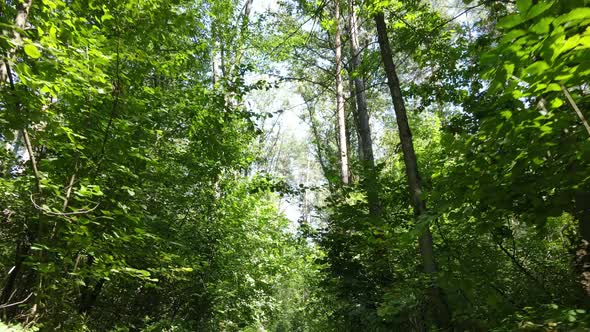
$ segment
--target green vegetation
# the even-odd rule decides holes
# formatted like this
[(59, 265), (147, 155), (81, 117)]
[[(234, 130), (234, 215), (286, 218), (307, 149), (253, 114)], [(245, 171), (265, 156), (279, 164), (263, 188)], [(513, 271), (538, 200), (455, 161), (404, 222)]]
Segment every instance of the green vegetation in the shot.
[(3, 0), (0, 7), (0, 331), (586, 331), (590, 329), (590, 94), (590, 1), (586, 0), (283, 0)]

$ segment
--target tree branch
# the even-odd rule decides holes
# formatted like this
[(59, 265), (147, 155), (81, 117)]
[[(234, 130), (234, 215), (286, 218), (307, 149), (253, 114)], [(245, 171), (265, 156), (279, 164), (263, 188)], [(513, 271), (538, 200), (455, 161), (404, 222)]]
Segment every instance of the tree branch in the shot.
[(8, 304), (4, 304), (0, 305), (0, 309), (2, 309), (14, 306), (25, 303), (33, 294), (33, 292), (31, 292), (26, 298), (20, 301)]
[(590, 135), (590, 126), (587, 121), (585, 117), (575, 102), (567, 89), (564, 85), (561, 85), (561, 87), (568, 100), (570, 104), (577, 114), (583, 124), (589, 135)]

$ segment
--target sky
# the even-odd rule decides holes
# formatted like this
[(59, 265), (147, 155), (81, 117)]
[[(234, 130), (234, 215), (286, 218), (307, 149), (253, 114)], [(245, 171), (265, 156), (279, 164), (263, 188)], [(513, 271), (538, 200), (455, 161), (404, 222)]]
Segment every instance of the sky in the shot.
[[(274, 95), (274, 103), (268, 105), (269, 109), (258, 111), (267, 112), (276, 112), (284, 108), (285, 112), (281, 114), (281, 126), (284, 131), (293, 135), (299, 139), (306, 139), (308, 136), (308, 130), (307, 125), (300, 119), (300, 115), (303, 109), (304, 102), (300, 95), (295, 90), (295, 85), (288, 83), (283, 83), (280, 88), (271, 90)], [(252, 7), (254, 15), (259, 14), (269, 10), (274, 11), (279, 9), (279, 0), (253, 0)], [(270, 81), (275, 81), (266, 75), (254, 75), (246, 77), (246, 81), (253, 82), (262, 79)]]
[(261, 13), (269, 9), (274, 10), (278, 9), (278, 0), (254, 0), (252, 4), (252, 9), (254, 13)]
[[(280, 110), (285, 110), (280, 115), (280, 123), (281, 131), (285, 137), (290, 136), (301, 141), (309, 141), (309, 126), (300, 117), (304, 109), (304, 102), (301, 96), (295, 91), (296, 87), (291, 83), (284, 83), (279, 87), (266, 92), (272, 95), (269, 101), (261, 102), (260, 95), (254, 94), (246, 97), (246, 102), (248, 106), (253, 108), (262, 107), (266, 108), (253, 110), (262, 113), (270, 112), (274, 113)], [(291, 202), (287, 200), (281, 200), (279, 208), (291, 222), (290, 229), (296, 231), (298, 223), (297, 221), (300, 217), (302, 212), (295, 202)], [(254, 15), (263, 13), (269, 10), (274, 11), (279, 9), (278, 0), (253, 0), (252, 9)], [(252, 82), (262, 79), (271, 81), (275, 80), (265, 75), (255, 74), (251, 76), (247, 75), (246, 80)]]

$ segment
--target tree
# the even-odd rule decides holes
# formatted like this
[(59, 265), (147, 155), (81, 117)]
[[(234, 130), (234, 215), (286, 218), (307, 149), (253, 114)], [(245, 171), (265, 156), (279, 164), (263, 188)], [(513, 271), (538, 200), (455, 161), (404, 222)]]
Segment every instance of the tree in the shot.
[[(422, 186), (410, 128), (408, 122), (406, 110), (400, 86), (400, 83), (393, 60), (393, 56), (389, 42), (389, 38), (387, 34), (387, 28), (383, 12), (377, 12), (374, 17), (377, 31), (382, 60), (385, 70), (397, 121), (409, 188), (409, 193), (412, 198), (412, 202), (416, 219), (425, 219), (426, 209), (426, 205), (423, 198)], [(437, 269), (435, 260), (432, 235), (428, 223), (419, 238), (420, 249), (424, 272), (433, 276), (433, 284), (430, 288), (430, 305), (435, 320), (440, 327), (447, 327), (450, 323), (450, 312), (443, 291), (436, 284), (434, 280)]]
[(379, 216), (380, 212), (380, 206), (378, 194), (379, 191), (373, 151), (373, 145), (369, 120), (369, 116), (366, 98), (365, 83), (360, 69), (361, 65), (361, 51), (359, 47), (357, 19), (354, 0), (349, 0), (348, 6), (349, 8), (348, 23), (351, 58), (350, 63), (351, 71), (350, 75), (353, 77), (354, 85), (354, 93), (356, 101), (356, 110), (358, 118), (358, 131), (359, 135), (360, 157), (368, 173), (366, 187), (369, 204), (370, 213), (374, 216)]
[(335, 40), (334, 48), (335, 52), (335, 57), (336, 97), (336, 110), (338, 122), (339, 142), (339, 149), (341, 173), (341, 180), (343, 185), (348, 185), (350, 181), (349, 178), (347, 131), (345, 106), (344, 99), (344, 91), (342, 79), (342, 54), (340, 16), (340, 7), (339, 0), (334, 0)]

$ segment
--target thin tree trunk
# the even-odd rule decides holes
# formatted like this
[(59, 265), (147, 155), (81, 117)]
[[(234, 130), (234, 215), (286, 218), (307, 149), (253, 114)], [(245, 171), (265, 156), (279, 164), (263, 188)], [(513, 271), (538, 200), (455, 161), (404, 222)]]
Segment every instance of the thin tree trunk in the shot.
[[(310, 119), (310, 125), (311, 127), (315, 145), (317, 152), (318, 161), (325, 177), (329, 178), (330, 173), (323, 155), (321, 143), (321, 138), (317, 126), (315, 122), (315, 117), (313, 111), (312, 106), (309, 101), (305, 101), (306, 107), (308, 111)], [(328, 181), (329, 186), (332, 191), (332, 182)]]
[(351, 74), (353, 77), (356, 105), (360, 154), (360, 158), (366, 171), (368, 172), (366, 187), (369, 209), (372, 216), (380, 216), (380, 204), (378, 194), (379, 190), (377, 182), (371, 134), (366, 96), (365, 91), (365, 84), (363, 79), (359, 72), (361, 61), (360, 49), (358, 41), (358, 31), (357, 20), (355, 10), (355, 0), (349, 0), (349, 32), (351, 48)]
[(347, 143), (346, 120), (346, 116), (344, 106), (343, 83), (341, 74), (342, 70), (342, 47), (341, 42), (340, 15), (339, 0), (334, 0), (335, 10), (335, 20), (336, 24), (335, 43), (336, 80), (336, 107), (338, 120), (339, 142), (339, 149), (341, 169), (341, 180), (343, 185), (349, 184), (349, 173)]
[[(80, 300), (78, 308), (78, 312), (81, 314), (88, 314), (95, 305), (99, 295), (106, 280), (105, 279), (101, 279), (94, 284), (92, 284), (92, 280), (89, 278), (84, 279), (85, 285), (81, 288), (80, 293)], [(94, 262), (94, 258), (92, 255), (88, 255), (87, 262), (88, 268), (92, 267)]]
[[(30, 250), (30, 244), (26, 240), (25, 243), (17, 243), (15, 251), (14, 266), (10, 269), (1, 293), (0, 296), (0, 305), (8, 305), (13, 302), (17, 302), (15, 301), (14, 296), (17, 292), (16, 286), (17, 280), (22, 272), (23, 264)], [(4, 314), (4, 319), (12, 318), (16, 312), (17, 307), (9, 307), (9, 309), (5, 309)]]
[(213, 84), (214, 88), (218, 86), (220, 79), (220, 73), (221, 69), (220, 49), (217, 31), (217, 25), (214, 23), (212, 23), (212, 38), (213, 46), (211, 52), (212, 70)]
[(575, 208), (574, 215), (578, 221), (579, 233), (581, 238), (575, 252), (575, 262), (574, 266), (578, 274), (578, 278), (583, 292), (581, 304), (590, 309), (590, 192), (586, 191), (581, 191), (575, 194)]
[[(13, 37), (13, 45), (22, 45), (22, 37), (19, 31), (24, 31), (29, 13), (29, 11), (32, 5), (32, 0), (26, 0), (26, 1), (19, 3), (16, 17), (15, 18), (15, 25), (17, 29), (12, 31)], [(0, 82), (6, 82), (10, 79), (10, 75), (8, 67), (8, 62), (4, 61), (0, 63)], [(14, 56), (19, 46), (16, 46), (10, 49), (6, 55), (6, 59), (10, 59), (14, 58)]]
[[(27, 256), (30, 252), (31, 244), (36, 233), (33, 229), (26, 231), (22, 238), (18, 240), (15, 249), (15, 255), (14, 266), (11, 270), (7, 278), (0, 295), (0, 304), (8, 305), (16, 291), (19, 280), (23, 272), (24, 262)], [(17, 14), (15, 18), (15, 25), (17, 29), (13, 30), (13, 45), (22, 45), (22, 36), (19, 32), (25, 30), (30, 8), (32, 5), (32, 0), (28, 0), (18, 4)], [(12, 92), (16, 93), (15, 85), (13, 76), (8, 59), (14, 59), (19, 46), (16, 46), (7, 52), (5, 60), (0, 63), (0, 82), (9, 84)], [(26, 127), (20, 130), (19, 136), (23, 137), (35, 179), (35, 189), (37, 194), (41, 194), (40, 180), (34, 153)], [(16, 103), (16, 112), (21, 112), (21, 104), (18, 100)], [(16, 310), (16, 306), (13, 311), (10, 313), (13, 314)], [(14, 154), (18, 153), (17, 149)]]
[[(422, 198), (422, 189), (413, 142), (399, 80), (397, 75), (392, 53), (387, 33), (387, 29), (383, 13), (379, 13), (375, 15), (375, 20), (382, 59), (384, 66), (395, 112), (402, 149), (411, 198), (416, 219), (426, 212), (426, 206), (425, 202)], [(444, 294), (440, 288), (435, 284), (433, 279), (433, 284), (429, 291), (430, 295), (429, 311), (433, 314), (433, 319), (438, 326), (445, 328), (449, 326), (451, 314), (446, 301)], [(434, 254), (432, 235), (428, 226), (425, 231), (419, 238), (419, 242), (424, 272), (434, 277), (437, 270)]]
[(247, 34), (249, 27), (250, 17), (253, 1), (254, 0), (246, 0), (242, 11), (238, 19), (241, 23), (239, 34), (240, 38), (235, 44), (236, 44), (235, 56), (232, 62), (231, 67), (231, 74), (238, 74), (237, 71), (241, 63), (244, 52), (244, 45), (248, 37)]
[[(349, 75), (350, 99), (350, 109), (351, 109), (354, 121), (354, 126), (357, 140), (356, 151), (359, 160), (362, 160), (362, 151), (361, 142), (360, 125), (359, 121), (358, 110), (355, 97), (356, 98), (354, 86), (354, 80), (352, 76), (353, 75)], [(348, 69), (349, 73), (353, 73), (354, 71), (350, 65)]]

